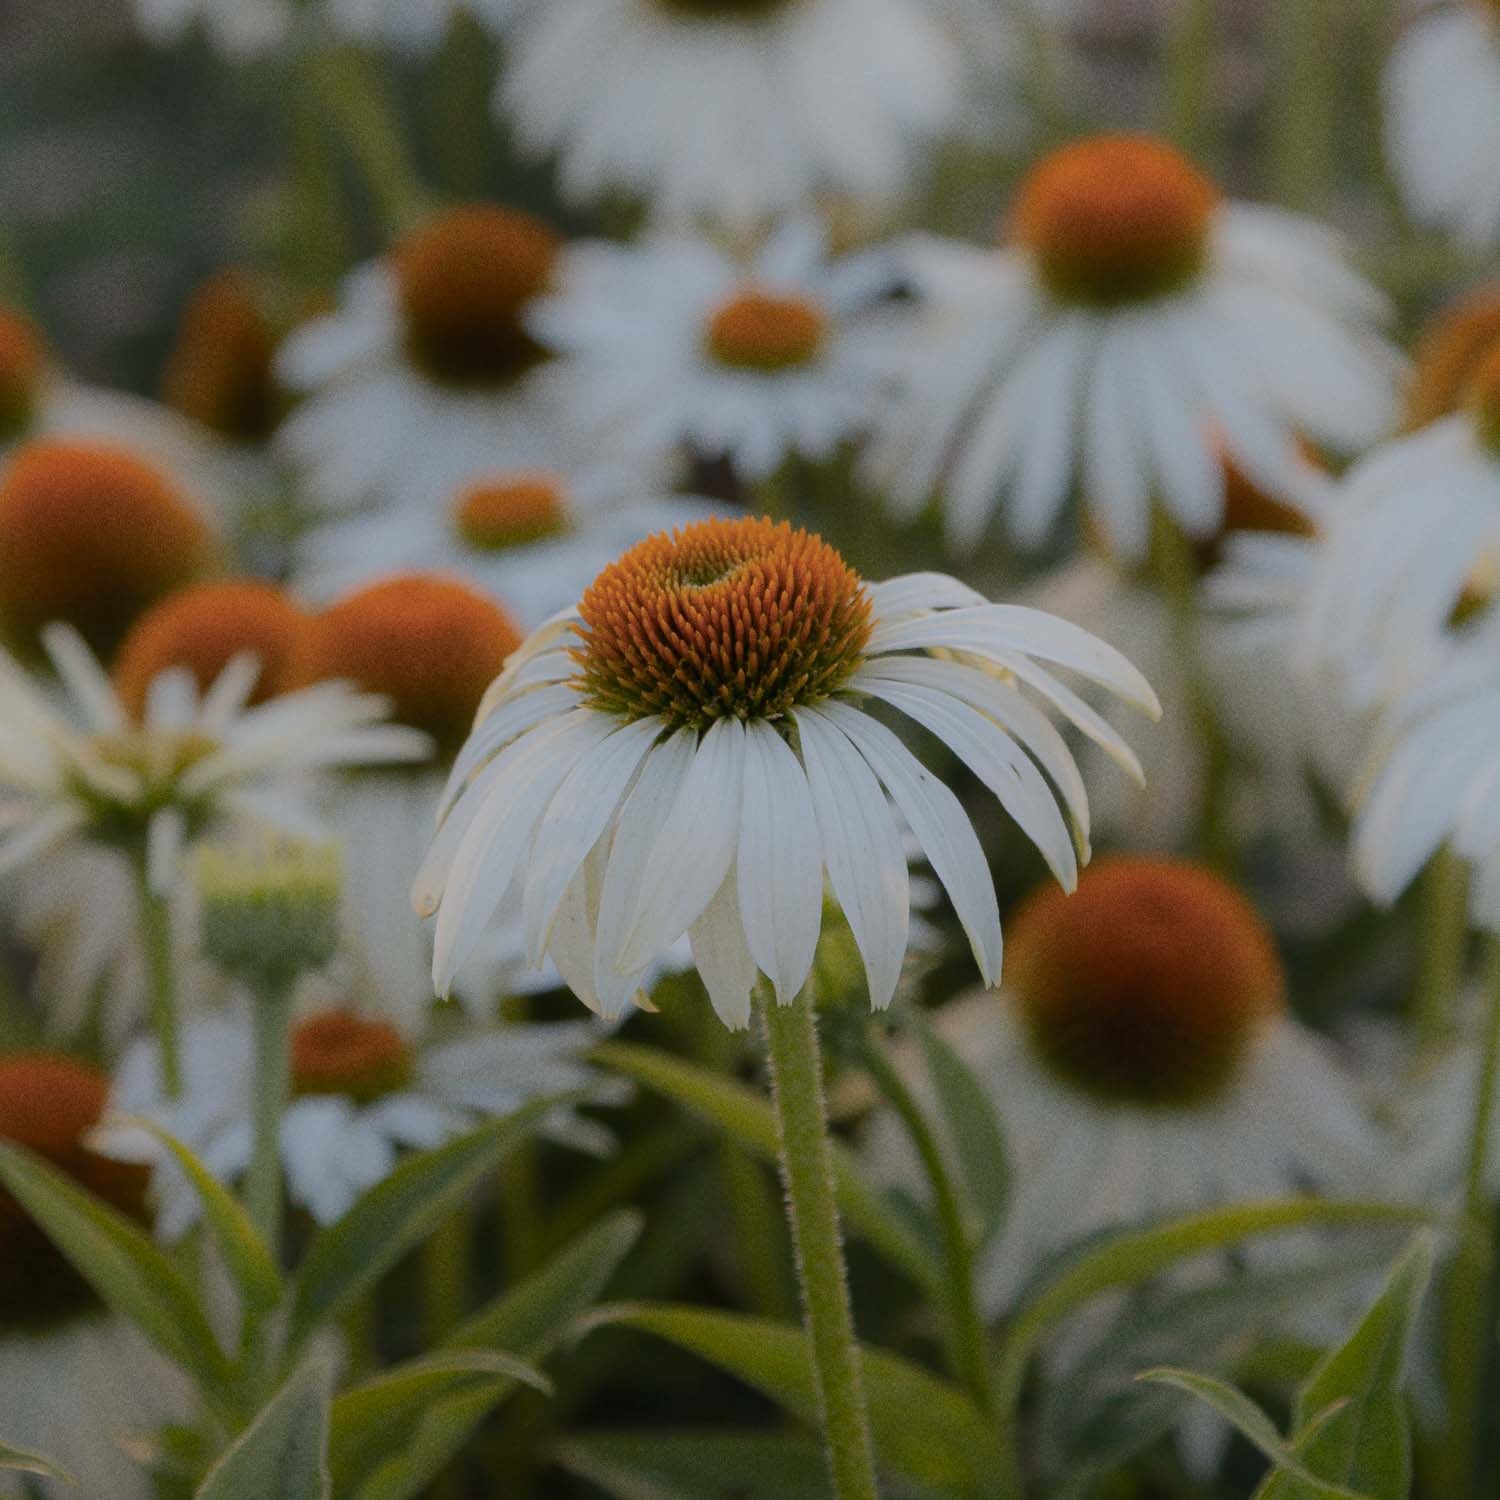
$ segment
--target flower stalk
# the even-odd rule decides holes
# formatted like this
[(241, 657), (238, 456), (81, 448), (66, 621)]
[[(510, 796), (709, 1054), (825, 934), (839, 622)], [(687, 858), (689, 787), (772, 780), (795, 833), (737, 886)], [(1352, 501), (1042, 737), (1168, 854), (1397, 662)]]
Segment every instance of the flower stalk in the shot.
[(1467, 1158), (1462, 1235), (1449, 1278), (1446, 1301), (1449, 1422), (1443, 1493), (1465, 1500), (1477, 1495), (1485, 1377), (1493, 1346), (1491, 1282), (1497, 1246), (1495, 1217), (1488, 1187), (1495, 1109), (1500, 1093), (1500, 937), (1489, 938), (1485, 968), (1486, 1008)]
[(763, 1004), (782, 1171), (815, 1384), (833, 1488), (837, 1500), (877, 1500), (878, 1495), (860, 1355), (855, 1335), (836, 1205), (815, 1011), (808, 989), (784, 1006), (769, 999)]
[(1412, 1002), (1412, 1018), (1419, 1044), (1428, 1045), (1441, 1041), (1452, 1025), (1454, 1002), (1463, 980), (1468, 941), (1467, 904), (1467, 872), (1463, 861), (1446, 847), (1439, 852), (1421, 878), (1420, 954)]
[(254, 998), (255, 1067), (253, 1093), (253, 1152), (246, 1187), (246, 1202), (251, 1218), (275, 1254), (281, 1241), (283, 1206), (280, 1149), (281, 1122), (291, 1096), (290, 1039), (291, 988), (286, 986), (268, 987)]
[(175, 1100), (181, 1097), (183, 1086), (180, 1051), (177, 985), (173, 949), (171, 904), (169, 898), (152, 887), (144, 851), (135, 863), (141, 935), (146, 967), (150, 1024), (158, 1046), (161, 1063), (162, 1085), (167, 1098)]

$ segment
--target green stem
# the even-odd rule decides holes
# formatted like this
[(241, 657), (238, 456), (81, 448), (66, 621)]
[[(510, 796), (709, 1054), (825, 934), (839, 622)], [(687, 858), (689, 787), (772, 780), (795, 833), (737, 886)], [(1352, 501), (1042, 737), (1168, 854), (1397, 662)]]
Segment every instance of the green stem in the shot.
[(309, 84), (329, 123), (354, 162), (389, 235), (397, 237), (425, 214), (430, 205), (414, 168), (391, 91), (370, 56), (352, 47), (312, 55), (307, 63)]
[(1431, 862), (1421, 879), (1420, 951), (1412, 1004), (1412, 1018), (1418, 1042), (1426, 1046), (1441, 1041), (1451, 1028), (1454, 1004), (1463, 980), (1468, 940), (1467, 911), (1467, 870), (1463, 861), (1446, 846)]
[(1444, 1492), (1459, 1500), (1478, 1494), (1478, 1464), (1484, 1416), (1483, 1397), (1486, 1371), (1492, 1350), (1491, 1287), (1496, 1249), (1495, 1221), (1488, 1186), (1495, 1107), (1500, 1088), (1500, 938), (1490, 938), (1486, 956), (1486, 987), (1487, 1005), (1467, 1160), (1462, 1240), (1449, 1277), (1446, 1300), (1448, 1325), (1447, 1353), (1450, 1411), (1446, 1458), (1447, 1484)]
[(149, 1016), (160, 1054), (162, 1085), (167, 1097), (174, 1100), (181, 1096), (183, 1087), (181, 1067), (177, 988), (174, 960), (170, 899), (152, 889), (144, 852), (135, 862), (141, 933), (147, 973)]
[(1335, 6), (1310, 4), (1305, 0), (1273, 0), (1271, 34), (1276, 55), (1269, 101), (1267, 175), (1278, 203), (1310, 211), (1326, 201), (1337, 179), (1337, 157), (1334, 147), (1343, 106), (1340, 87), (1345, 54), (1340, 45), (1340, 32), (1348, 23), (1337, 18)]
[(772, 1001), (763, 1004), (782, 1171), (813, 1370), (835, 1500), (877, 1500), (878, 1494), (859, 1349), (855, 1337), (836, 1206), (815, 1012), (807, 991), (785, 1007)]
[[(473, 1263), (470, 1214), (463, 1208), (446, 1218), (422, 1246), (420, 1266), (424, 1347), (435, 1350), (459, 1325), (469, 1310), (469, 1289), (472, 1283)], [(457, 1456), (431, 1482), (426, 1493), (429, 1500), (461, 1500), (466, 1492), (461, 1461)]]
[(956, 1185), (929, 1121), (912, 1092), (875, 1037), (867, 1032), (862, 1039), (861, 1061), (890, 1105), (895, 1109), (913, 1143), (931, 1187), (943, 1241), (947, 1275), (950, 1356), (956, 1374), (964, 1381), (981, 1411), (988, 1413), (994, 1410), (994, 1393), (986, 1334), (975, 1298), (974, 1242)]
[(281, 1126), (290, 1095), (290, 1063), (289, 1046), (291, 995), (289, 988), (257, 994), (254, 998), (255, 1060), (253, 1103), (253, 1153), (246, 1188), (247, 1210), (273, 1252), (279, 1256), (283, 1211), (280, 1148)]
[(1202, 777), (1196, 835), (1199, 856), (1230, 878), (1235, 875), (1236, 851), (1230, 816), (1233, 760), (1215, 712), (1200, 649), (1196, 595), (1199, 567), (1190, 541), (1175, 521), (1158, 508), (1153, 527), (1151, 568), (1159, 592), (1170, 612), (1174, 652), (1188, 683), (1191, 721), (1202, 750)]
[(1165, 62), (1169, 136), (1187, 153), (1200, 158), (1211, 155), (1216, 136), (1211, 113), (1218, 52), (1218, 0), (1177, 0), (1175, 23), (1167, 43)]

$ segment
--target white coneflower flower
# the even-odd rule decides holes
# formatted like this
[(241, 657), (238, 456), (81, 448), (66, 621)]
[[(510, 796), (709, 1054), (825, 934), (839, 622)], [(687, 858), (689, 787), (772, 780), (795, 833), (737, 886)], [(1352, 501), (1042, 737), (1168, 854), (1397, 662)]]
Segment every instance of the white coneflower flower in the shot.
[(1010, 243), (996, 251), (918, 240), (907, 251), (912, 280), (924, 305), (915, 355), (906, 334), (892, 356), (900, 389), (869, 453), (869, 471), (900, 513), (913, 516), (938, 492), (949, 539), (962, 546), (979, 538), (997, 512), (1016, 541), (1032, 547), (1047, 538), (1076, 484), (1112, 552), (1131, 563), (1146, 555), (1156, 500), (1191, 538), (1218, 532), (1225, 502), (1220, 449), (1272, 493), (1295, 493), (1299, 483), (1298, 435), (1342, 452), (1355, 451), (1385, 432), (1394, 417), (1395, 354), (1375, 333), (1388, 314), (1382, 296), (1348, 267), (1336, 238), (1319, 225), (1275, 209), (1223, 201), (1214, 185), (1176, 151), (1147, 137), (1102, 136), (1075, 143), (1043, 159), (1020, 189)]
[(70, 700), (71, 716), (62, 713), (13, 660), (0, 654), (0, 872), (9, 873), (76, 840), (144, 859), (153, 892), (171, 893), (183, 845), (216, 822), (240, 820), (303, 832), (310, 816), (277, 782), (294, 773), (333, 766), (404, 762), (425, 753), (429, 742), (419, 733), (384, 723), (385, 701), (354, 692), (345, 684), (328, 684), (247, 709), (259, 669), (252, 657), (237, 657), (201, 697), (190, 671), (172, 668), (152, 681), (142, 719), (135, 721), (78, 634), (66, 626), (47, 626), (42, 640)]
[[(504, 1117), (539, 1097), (580, 1091), (597, 1106), (622, 1103), (629, 1089), (590, 1068), (583, 1058), (602, 1033), (590, 1024), (520, 1024), (462, 1031), (414, 1042), (387, 1020), (344, 1008), (311, 1012), (293, 1023), (290, 1047), (292, 1101), (282, 1121), (281, 1152), (289, 1198), (322, 1224), (340, 1217), (360, 1194), (386, 1177), (406, 1150), (428, 1150), (490, 1117)], [(251, 1025), (238, 1012), (188, 1017), (182, 1030), (182, 1094), (170, 1100), (163, 1087), (158, 1044), (143, 1038), (128, 1050), (117, 1067), (107, 1119), (94, 1138), (99, 1149), (123, 1160), (153, 1163), (152, 1191), (158, 1236), (172, 1242), (195, 1223), (201, 1210), (194, 1188), (152, 1137), (130, 1124), (132, 1117), (152, 1121), (191, 1147), (215, 1177), (232, 1184), (244, 1175), (251, 1161)], [(610, 1131), (572, 1106), (560, 1106), (541, 1125), (543, 1137), (589, 1154), (607, 1154), (615, 1145)]]
[(567, 438), (568, 405), (558, 399), (550, 359), (525, 326), (528, 310), (553, 284), (562, 247), (557, 235), (531, 216), (494, 205), (470, 204), (443, 210), (405, 237), (386, 257), (353, 273), (344, 285), (338, 309), (293, 333), (280, 348), (278, 377), (305, 398), (279, 430), (284, 452), (305, 475), (314, 498), (334, 507), (366, 503), (440, 510), (474, 476), (540, 463), (550, 467), (573, 450)]
[(908, 943), (907, 860), (892, 799), (948, 892), (986, 978), (998, 976), (1001, 938), (995, 891), (978, 839), (957, 800), (867, 708), (872, 699), (891, 705), (943, 738), (999, 798), (1067, 886), (1077, 877), (1074, 837), (1087, 849), (1087, 803), (1081, 779), (1057, 731), (1021, 688), (1023, 684), (1134, 766), (1126, 745), (1048, 669), (1061, 665), (1155, 712), (1150, 686), (1115, 650), (1076, 628), (1027, 608), (992, 604), (951, 577), (917, 573), (868, 587), (821, 538), (761, 519), (707, 522), (643, 542), (599, 575), (576, 609), (533, 634), (489, 692), (474, 734), (456, 763), (438, 837), (415, 887), (419, 910), (438, 913), (434, 982), (443, 993), (497, 911), (520, 911), (532, 964), (550, 955), (574, 992), (607, 1017), (618, 1015), (636, 991), (642, 970), (686, 931), (716, 1010), (729, 1025), (746, 1025), (758, 971), (789, 1001), (808, 978), (819, 933), (825, 870), (865, 962), (873, 1005), (889, 1004)]
[(660, 217), (699, 216), (741, 224), (766, 218), (828, 192), (864, 199), (890, 199), (903, 191), (919, 148), (956, 119), (963, 99), (964, 56), (931, 0), (563, 0), (531, 9), (510, 34), (508, 64), (495, 98), (526, 148), (558, 155), (561, 190), (574, 199), (593, 199), (613, 190), (643, 198)]
[[(0, 1426), (6, 1441), (47, 1455), (73, 1476), (75, 1487), (41, 1483), (36, 1493), (59, 1497), (70, 1493), (145, 1500), (153, 1491), (145, 1473), (126, 1455), (125, 1441), (167, 1423), (189, 1420), (195, 1415), (188, 1383), (131, 1325), (107, 1311), (40, 1228), (4, 1190), (0, 1190)], [(28, 1148), (126, 1216), (146, 1222), (147, 1174), (140, 1166), (108, 1159), (90, 1146), (88, 1138), (104, 1108), (109, 1080), (87, 1065), (54, 1053), (0, 1053), (0, 1140)]]
[(948, 1009), (949, 1035), (990, 1093), (1007, 1135), (1014, 1185), (1004, 1228), (981, 1269), (981, 1293), (991, 1312), (1006, 1308), (1039, 1263), (1096, 1233), (1233, 1202), (1286, 1196), (1310, 1188), (1369, 1189), (1380, 1164), (1373, 1131), (1344, 1075), (1320, 1041), (1287, 1014), (1282, 967), (1271, 935), (1244, 897), (1204, 867), (1165, 858), (1113, 856), (1087, 870), (1071, 898), (1052, 888), (1034, 894), (1010, 919), (1003, 988)]
[(1356, 877), (1373, 899), (1385, 905), (1393, 902), (1435, 853), (1446, 845), (1475, 869), (1470, 895), (1473, 918), (1491, 931), (1500, 931), (1500, 705), (1500, 616), (1492, 615), (1416, 684), (1397, 696), (1383, 718), (1356, 817), (1353, 854)]
[(1500, 572), (1500, 343), (1495, 344), (1468, 382), (1466, 407), (1409, 435), (1379, 447), (1346, 477), (1337, 521), (1322, 552), (1305, 611), (1299, 653), (1309, 668), (1329, 668), (1342, 675), (1356, 704), (1371, 705), (1415, 682), (1480, 623), (1488, 610)]
[(540, 300), (528, 322), (545, 342), (571, 356), (576, 418), (600, 445), (680, 463), (684, 457), (728, 461), (737, 476), (751, 483), (766, 479), (792, 454), (819, 462), (864, 431), (874, 416), (875, 376), (857, 341), (857, 315), (894, 282), (894, 270), (886, 257), (866, 256), (830, 263), (821, 226), (808, 218), (783, 225), (753, 258), (741, 260), (708, 239), (679, 232), (629, 247), (594, 242), (569, 249), (556, 294)]
[(648, 535), (705, 518), (713, 512), (705, 501), (662, 495), (647, 499), (656, 486), (601, 472), (569, 471), (543, 463), (538, 466), (477, 476), (456, 491), (446, 511), (413, 508), (347, 517), (317, 528), (301, 542), (296, 579), (314, 597), (331, 597), (382, 576), (413, 569), (467, 578), (500, 600), (525, 628), (532, 628), (576, 600), (589, 581), (613, 558)]
[(1500, 12), (1492, 0), (1461, 0), (1439, 5), (1417, 19), (1395, 45), (1386, 73), (1386, 149), (1404, 198), (1416, 218), (1429, 225), (1451, 231), (1475, 249), (1493, 248), (1500, 240)]

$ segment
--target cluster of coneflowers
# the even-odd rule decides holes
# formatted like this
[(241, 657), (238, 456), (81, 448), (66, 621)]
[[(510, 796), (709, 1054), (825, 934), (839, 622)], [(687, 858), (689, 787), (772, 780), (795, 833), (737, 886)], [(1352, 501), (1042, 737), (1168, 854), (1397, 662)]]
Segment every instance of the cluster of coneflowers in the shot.
[[(1263, 1494), (1405, 1496), (1416, 1445), (1424, 1496), (1488, 1492), (1500, 1113), (1500, 284), (1478, 274), (1500, 246), (1500, 14), (1491, 0), (1451, 0), (1394, 38), (1382, 110), (1390, 169), (1411, 218), (1452, 250), (1419, 291), (1425, 333), (1331, 227), (1284, 207), (1230, 198), (1185, 144), (1132, 128), (1070, 129), (1083, 0), (136, 0), (145, 34), (166, 45), (193, 31), (292, 100), (291, 139), (348, 155), (384, 233), (364, 264), (317, 270), (339, 174), (287, 194), (302, 215), (258, 261), (209, 276), (186, 304), (155, 402), (81, 383), (20, 307), (0, 308), (0, 1460), (50, 1500), (71, 1474), (85, 1496), (381, 1496), (556, 1493), (563, 1468), (615, 1495), (706, 1494), (717, 1435), (613, 1449), (520, 1434), (520, 1482), (480, 1431), (521, 1385), (565, 1381), (588, 1319), (629, 1323), (723, 1366), (819, 1433), (743, 1494), (1047, 1496), (1111, 1480), (1219, 1496), (1236, 1427), (1274, 1471)], [(405, 159), (378, 63), (495, 74), (462, 124), (481, 143), (496, 116), (574, 212), (633, 232), (570, 239), (535, 211), (425, 185)], [(734, 1310), (596, 1303), (635, 1239), (632, 1202), (672, 1204), (635, 1285), (667, 1301), (698, 1241), (728, 1238)], [(932, 231), (973, 212), (941, 201), (969, 158), (1027, 164), (979, 174), (990, 240)], [(724, 1135), (713, 1201), (665, 1194), (704, 1123)], [(915, 1289), (897, 1318), (845, 1271), (847, 1232)], [(1403, 1225), (1441, 1227), (1434, 1313), (1419, 1318), (1426, 1249), (1380, 1283)], [(1287, 1437), (1228, 1378), (1298, 1392)], [(1189, 84), (1199, 0), (1184, 0), (1172, 65)], [(768, 1202), (756, 1158), (780, 1170), (786, 1219)], [(407, 1272), (419, 1286), (419, 1347), (402, 1316)], [(646, 1093), (677, 1111), (655, 1137)], [(777, 1304), (786, 1248), (799, 1298)]]

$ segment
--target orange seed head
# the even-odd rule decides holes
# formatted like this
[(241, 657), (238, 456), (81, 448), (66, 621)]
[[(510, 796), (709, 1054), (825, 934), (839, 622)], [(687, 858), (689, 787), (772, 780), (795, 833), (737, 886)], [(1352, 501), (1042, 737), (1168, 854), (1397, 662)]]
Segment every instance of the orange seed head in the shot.
[(526, 214), (492, 205), (473, 204), (449, 209), (433, 217), (392, 252), (411, 358), (434, 379), (458, 385), (494, 385), (510, 381), (546, 357), (522, 326), (526, 304), (549, 288), (561, 247), (560, 240), (546, 225)]
[(313, 1015), (295, 1024), (291, 1039), (291, 1067), (294, 1090), (301, 1095), (341, 1095), (366, 1103), (405, 1087), (411, 1079), (413, 1060), (407, 1045), (395, 1027), (348, 1010), (336, 1010)]
[(253, 283), (245, 274), (229, 269), (210, 277), (195, 290), (184, 309), (163, 376), (163, 400), (183, 414), (234, 442), (259, 443), (269, 438), (278, 420), (279, 400), (273, 375), (274, 337), (261, 309)]
[(1176, 150), (1150, 137), (1104, 134), (1062, 148), (1043, 158), (1023, 183), (1014, 212), (1014, 235), (1035, 257), (1043, 283), (1060, 299), (1102, 308), (1142, 301), (1177, 291), (1197, 277), (1207, 258), (1210, 231), (1219, 196), (1213, 183)]
[(102, 657), (111, 654), (136, 617), (155, 601), (204, 572), (214, 560), (215, 542), (204, 517), (157, 468), (123, 447), (58, 438), (33, 440), (14, 453), (0, 480), (0, 630), (18, 650), (32, 651), (40, 628), (55, 619), (72, 623)]
[(599, 709), (633, 719), (660, 714), (670, 726), (706, 728), (719, 717), (775, 718), (834, 693), (856, 669), (871, 630), (871, 605), (860, 578), (831, 546), (813, 534), (765, 519), (706, 520), (641, 542), (600, 573), (580, 602), (582, 647), (576, 652), (586, 697)]
[(565, 485), (560, 477), (543, 471), (511, 473), (474, 484), (461, 494), (452, 514), (455, 530), (464, 544), (477, 551), (497, 552), (567, 532), (569, 524)]
[(1284, 1006), (1284, 976), (1272, 936), (1243, 896), (1204, 866), (1169, 858), (1118, 856), (1102, 859), (1083, 874), (1073, 897), (1050, 885), (1025, 901), (1008, 925), (1004, 977), (1038, 1057), (1064, 1082), (1106, 1102), (1144, 1107), (1187, 1107), (1213, 1098), (1233, 1079), (1259, 1024)]
[(710, 316), (705, 339), (711, 356), (722, 365), (757, 373), (772, 374), (810, 364), (821, 352), (828, 333), (827, 317), (815, 302), (803, 297), (776, 294), (747, 286), (717, 307)]

